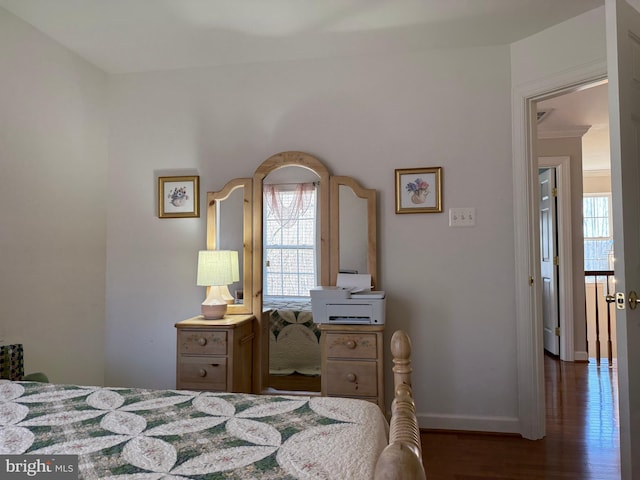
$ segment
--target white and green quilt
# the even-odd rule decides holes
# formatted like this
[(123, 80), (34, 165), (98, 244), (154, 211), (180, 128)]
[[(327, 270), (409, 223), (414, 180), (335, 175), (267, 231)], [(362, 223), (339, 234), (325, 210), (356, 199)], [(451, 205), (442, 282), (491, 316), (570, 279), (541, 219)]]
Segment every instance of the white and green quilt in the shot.
[(80, 478), (87, 480), (98, 479), (142, 480), (171, 479), (372, 479), (376, 460), (386, 444), (387, 424), (379, 408), (370, 402), (344, 398), (258, 395), (148, 389), (95, 387), (6, 381), (0, 384), (0, 454), (78, 455)]

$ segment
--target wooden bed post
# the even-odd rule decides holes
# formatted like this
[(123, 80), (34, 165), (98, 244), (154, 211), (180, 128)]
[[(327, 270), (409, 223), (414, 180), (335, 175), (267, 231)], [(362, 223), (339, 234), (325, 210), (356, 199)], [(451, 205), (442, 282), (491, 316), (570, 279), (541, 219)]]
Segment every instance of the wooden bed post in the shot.
[(374, 480), (419, 480), (426, 479), (422, 458), (420, 433), (415, 412), (415, 405), (412, 397), (411, 382), (411, 345), (409, 337), (404, 331), (398, 330), (393, 335), (391, 342), (391, 349), (394, 365), (393, 369), (394, 377), (394, 399), (392, 405), (392, 415), (390, 423), (389, 444), (383, 451), (377, 462)]

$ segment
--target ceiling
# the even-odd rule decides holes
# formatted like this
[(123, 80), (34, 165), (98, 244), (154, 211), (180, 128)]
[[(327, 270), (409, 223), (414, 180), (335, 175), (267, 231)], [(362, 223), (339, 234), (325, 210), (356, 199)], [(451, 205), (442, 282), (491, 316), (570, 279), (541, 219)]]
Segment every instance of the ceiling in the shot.
[(604, 0), (0, 0), (0, 5), (110, 74), (244, 63), (405, 52), (434, 47), (474, 46), (508, 44), (604, 4)]
[(545, 100), (537, 103), (538, 112), (547, 110), (548, 114), (538, 125), (538, 134), (544, 136), (572, 135), (588, 127), (588, 129), (582, 138), (583, 160), (583, 170), (610, 170), (608, 95), (608, 86), (606, 82), (602, 84)]
[[(0, 0), (0, 8), (4, 8), (108, 73), (115, 74), (256, 62), (266, 62), (342, 56), (387, 54), (438, 48), (508, 44), (604, 4), (604, 0)], [(580, 125), (592, 125), (584, 139), (585, 169), (598, 169), (608, 161), (608, 120), (606, 116), (606, 86), (540, 102), (541, 108), (554, 109), (539, 126), (540, 130), (567, 130)]]

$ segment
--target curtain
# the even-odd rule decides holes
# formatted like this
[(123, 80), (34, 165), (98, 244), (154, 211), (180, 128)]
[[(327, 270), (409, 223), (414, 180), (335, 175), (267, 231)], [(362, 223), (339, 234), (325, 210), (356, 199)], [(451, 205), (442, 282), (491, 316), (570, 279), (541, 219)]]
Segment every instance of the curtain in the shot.
[(308, 209), (313, 205), (313, 201), (315, 189), (315, 184), (311, 183), (306, 183), (302, 184), (288, 184), (284, 185), (270, 184), (263, 185), (264, 199), (267, 206), (270, 219), (274, 219), (282, 229), (295, 224), (300, 217), (304, 216)]

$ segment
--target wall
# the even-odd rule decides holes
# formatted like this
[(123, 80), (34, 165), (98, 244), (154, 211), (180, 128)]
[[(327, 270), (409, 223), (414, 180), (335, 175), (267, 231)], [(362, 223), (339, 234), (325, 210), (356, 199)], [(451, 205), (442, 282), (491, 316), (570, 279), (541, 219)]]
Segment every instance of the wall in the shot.
[(611, 193), (611, 175), (610, 171), (585, 171), (583, 178), (583, 193)]
[(105, 269), (106, 247), (106, 186), (107, 158), (106, 75), (4, 10), (0, 8), (0, 213), (0, 337), (3, 342), (24, 342), (26, 371), (45, 371), (52, 380), (61, 383), (102, 384), (104, 370)]
[(571, 242), (572, 248), (573, 304), (574, 350), (576, 359), (587, 359), (585, 310), (584, 271), (584, 254), (582, 214), (582, 141), (581, 137), (566, 137), (562, 138), (555, 138), (539, 139), (537, 145), (537, 152), (540, 157), (561, 156), (566, 156), (570, 157), (571, 190), (570, 194), (571, 210), (571, 227), (572, 237)]
[[(205, 243), (205, 219), (158, 219), (155, 213), (155, 170), (195, 170), (201, 175), (201, 192), (220, 189), (230, 178), (251, 176), (255, 168), (270, 155), (283, 150), (303, 150), (321, 158), (332, 173), (353, 176), (364, 186), (379, 191), (379, 242), (381, 287), (387, 290), (387, 342), (395, 329), (403, 328), (412, 336), (414, 347), (414, 384), (421, 425), (428, 427), (516, 431), (517, 425), (512, 186), (510, 130), (509, 47), (427, 51), (403, 55), (246, 65), (114, 76), (110, 78), (110, 192), (108, 217), (107, 319), (106, 326), (106, 383), (166, 388), (175, 386), (175, 322), (197, 314), (205, 289), (195, 286), (196, 253)], [(444, 212), (440, 214), (394, 214), (395, 168), (443, 166)], [(451, 207), (476, 207), (478, 224), (472, 228), (449, 228), (447, 210)], [(386, 358), (387, 372), (390, 378), (390, 358)]]
[(604, 6), (576, 17), (512, 44), (511, 49), (511, 79), (514, 86), (523, 85), (553, 76), (560, 76), (570, 73), (571, 69), (588, 65), (597, 65), (606, 60), (606, 48), (604, 10)]

